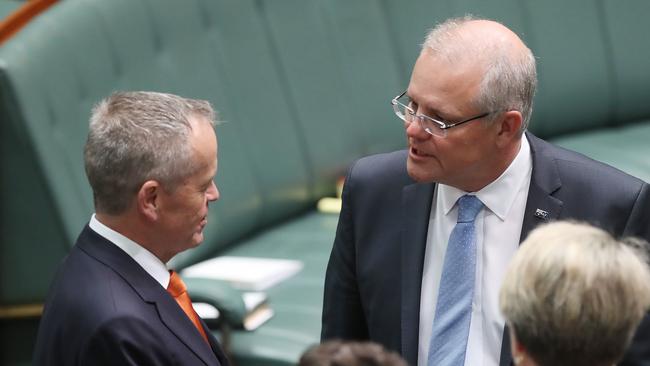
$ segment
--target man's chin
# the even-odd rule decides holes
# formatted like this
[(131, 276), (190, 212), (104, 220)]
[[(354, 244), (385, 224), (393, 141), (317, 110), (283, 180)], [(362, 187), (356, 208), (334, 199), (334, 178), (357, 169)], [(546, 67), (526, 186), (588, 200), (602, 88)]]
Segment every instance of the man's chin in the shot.
[(409, 160), (407, 163), (407, 172), (411, 179), (418, 183), (431, 183), (435, 181), (435, 178), (431, 172), (418, 165), (414, 163)]
[(195, 233), (192, 238), (191, 248), (194, 248), (198, 246), (203, 242), (204, 238), (204, 235), (202, 230), (201, 232)]

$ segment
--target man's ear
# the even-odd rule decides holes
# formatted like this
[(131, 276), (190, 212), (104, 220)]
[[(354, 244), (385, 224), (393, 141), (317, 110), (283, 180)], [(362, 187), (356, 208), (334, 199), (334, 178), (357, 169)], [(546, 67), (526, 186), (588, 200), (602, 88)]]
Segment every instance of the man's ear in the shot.
[(154, 221), (158, 219), (159, 211), (161, 186), (156, 180), (149, 180), (144, 182), (140, 188), (137, 195), (137, 208), (139, 213), (149, 220)]
[(503, 115), (500, 120), (497, 121), (497, 144), (501, 147), (511, 144), (513, 140), (519, 139), (519, 132), (523, 122), (523, 117), (520, 111), (511, 110), (503, 113)]

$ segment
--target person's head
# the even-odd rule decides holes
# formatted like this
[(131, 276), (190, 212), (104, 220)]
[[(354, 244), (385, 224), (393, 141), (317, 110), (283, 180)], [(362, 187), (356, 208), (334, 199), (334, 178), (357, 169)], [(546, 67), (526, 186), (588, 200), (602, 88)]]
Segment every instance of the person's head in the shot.
[(500, 308), (510, 329), (513, 358), (520, 365), (561, 366), (587, 366), (612, 365), (621, 358), (638, 324), (650, 306), (650, 271), (647, 264), (646, 243), (629, 239), (618, 241), (606, 232), (586, 224), (571, 222), (554, 222), (535, 229), (522, 244), (508, 268), (500, 293)]
[(407, 165), (408, 172), (413, 179), (420, 182), (437, 182), (449, 185), (468, 191), (476, 191), (493, 181), (505, 170), (518, 152), (521, 136), (527, 127), (532, 110), (532, 104), (537, 82), (535, 60), (532, 53), (515, 33), (498, 22), (468, 17), (449, 19), (429, 31), (414, 67), (406, 93), (399, 101), (410, 107), (413, 113), (426, 116), (448, 125), (468, 121), (446, 129), (441, 129), (439, 123), (427, 118), (411, 116), (410, 120), (418, 123), (404, 123), (410, 149)]
[(218, 199), (219, 193), (213, 181), (217, 168), (217, 143), (214, 128), (215, 113), (208, 102), (183, 98), (175, 95), (151, 92), (116, 92), (95, 105), (90, 121), (88, 138), (84, 150), (85, 171), (93, 191), (96, 213), (107, 221), (120, 222), (119, 218), (129, 218), (121, 221), (126, 231), (138, 226), (134, 231), (137, 241), (163, 260), (167, 260), (177, 253), (199, 244), (202, 240), (202, 230), (206, 223), (209, 202)]
[(388, 351), (378, 344), (370, 342), (359, 342), (332, 340), (313, 347), (307, 350), (302, 356), (299, 362), (298, 366), (407, 366), (407, 363), (396, 353)]

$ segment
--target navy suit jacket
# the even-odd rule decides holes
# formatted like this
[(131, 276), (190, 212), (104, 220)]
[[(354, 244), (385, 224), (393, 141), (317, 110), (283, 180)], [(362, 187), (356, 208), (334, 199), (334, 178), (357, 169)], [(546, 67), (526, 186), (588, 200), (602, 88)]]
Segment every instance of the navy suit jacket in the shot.
[(210, 342), (209, 346), (180, 307), (164, 288), (127, 254), (119, 248), (86, 226), (81, 233), (75, 245), (58, 270), (46, 301), (35, 348), (34, 365), (218, 365), (227, 366), (228, 362), (217, 341), (203, 322), (203, 326)]
[[(406, 169), (407, 150), (361, 158), (349, 171), (343, 193), (343, 205), (325, 280), (322, 338), (370, 339), (401, 353), (410, 364), (417, 365), (421, 283), (429, 218), (435, 185), (414, 183), (408, 175)], [(560, 148), (527, 133), (531, 148), (533, 167), (520, 241), (536, 226), (547, 220), (575, 219), (591, 223), (607, 230), (617, 236), (634, 235), (650, 241), (650, 187), (645, 182), (577, 153)], [(650, 364), (650, 320), (646, 316), (622, 365)], [(511, 365), (508, 332), (504, 332), (504, 340), (501, 352), (501, 365)], [(547, 212), (546, 218), (535, 214), (537, 208)]]

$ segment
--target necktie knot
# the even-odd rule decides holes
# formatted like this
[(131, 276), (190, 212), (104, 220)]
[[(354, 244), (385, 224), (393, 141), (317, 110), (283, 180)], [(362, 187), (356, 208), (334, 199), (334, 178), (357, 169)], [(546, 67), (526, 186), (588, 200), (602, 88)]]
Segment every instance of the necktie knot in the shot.
[(182, 280), (178, 273), (172, 270), (170, 273), (170, 280), (166, 291), (171, 295), (198, 331), (204, 340), (209, 344), (208, 338), (192, 305), (191, 299), (187, 293), (187, 289), (185, 284)]
[(178, 273), (172, 270), (170, 273), (170, 280), (168, 285), (167, 290), (175, 299), (187, 291), (186, 286), (182, 280)]
[(458, 205), (459, 206), (457, 223), (472, 223), (482, 208), (483, 204), (476, 196), (472, 195), (464, 195), (458, 199)]

